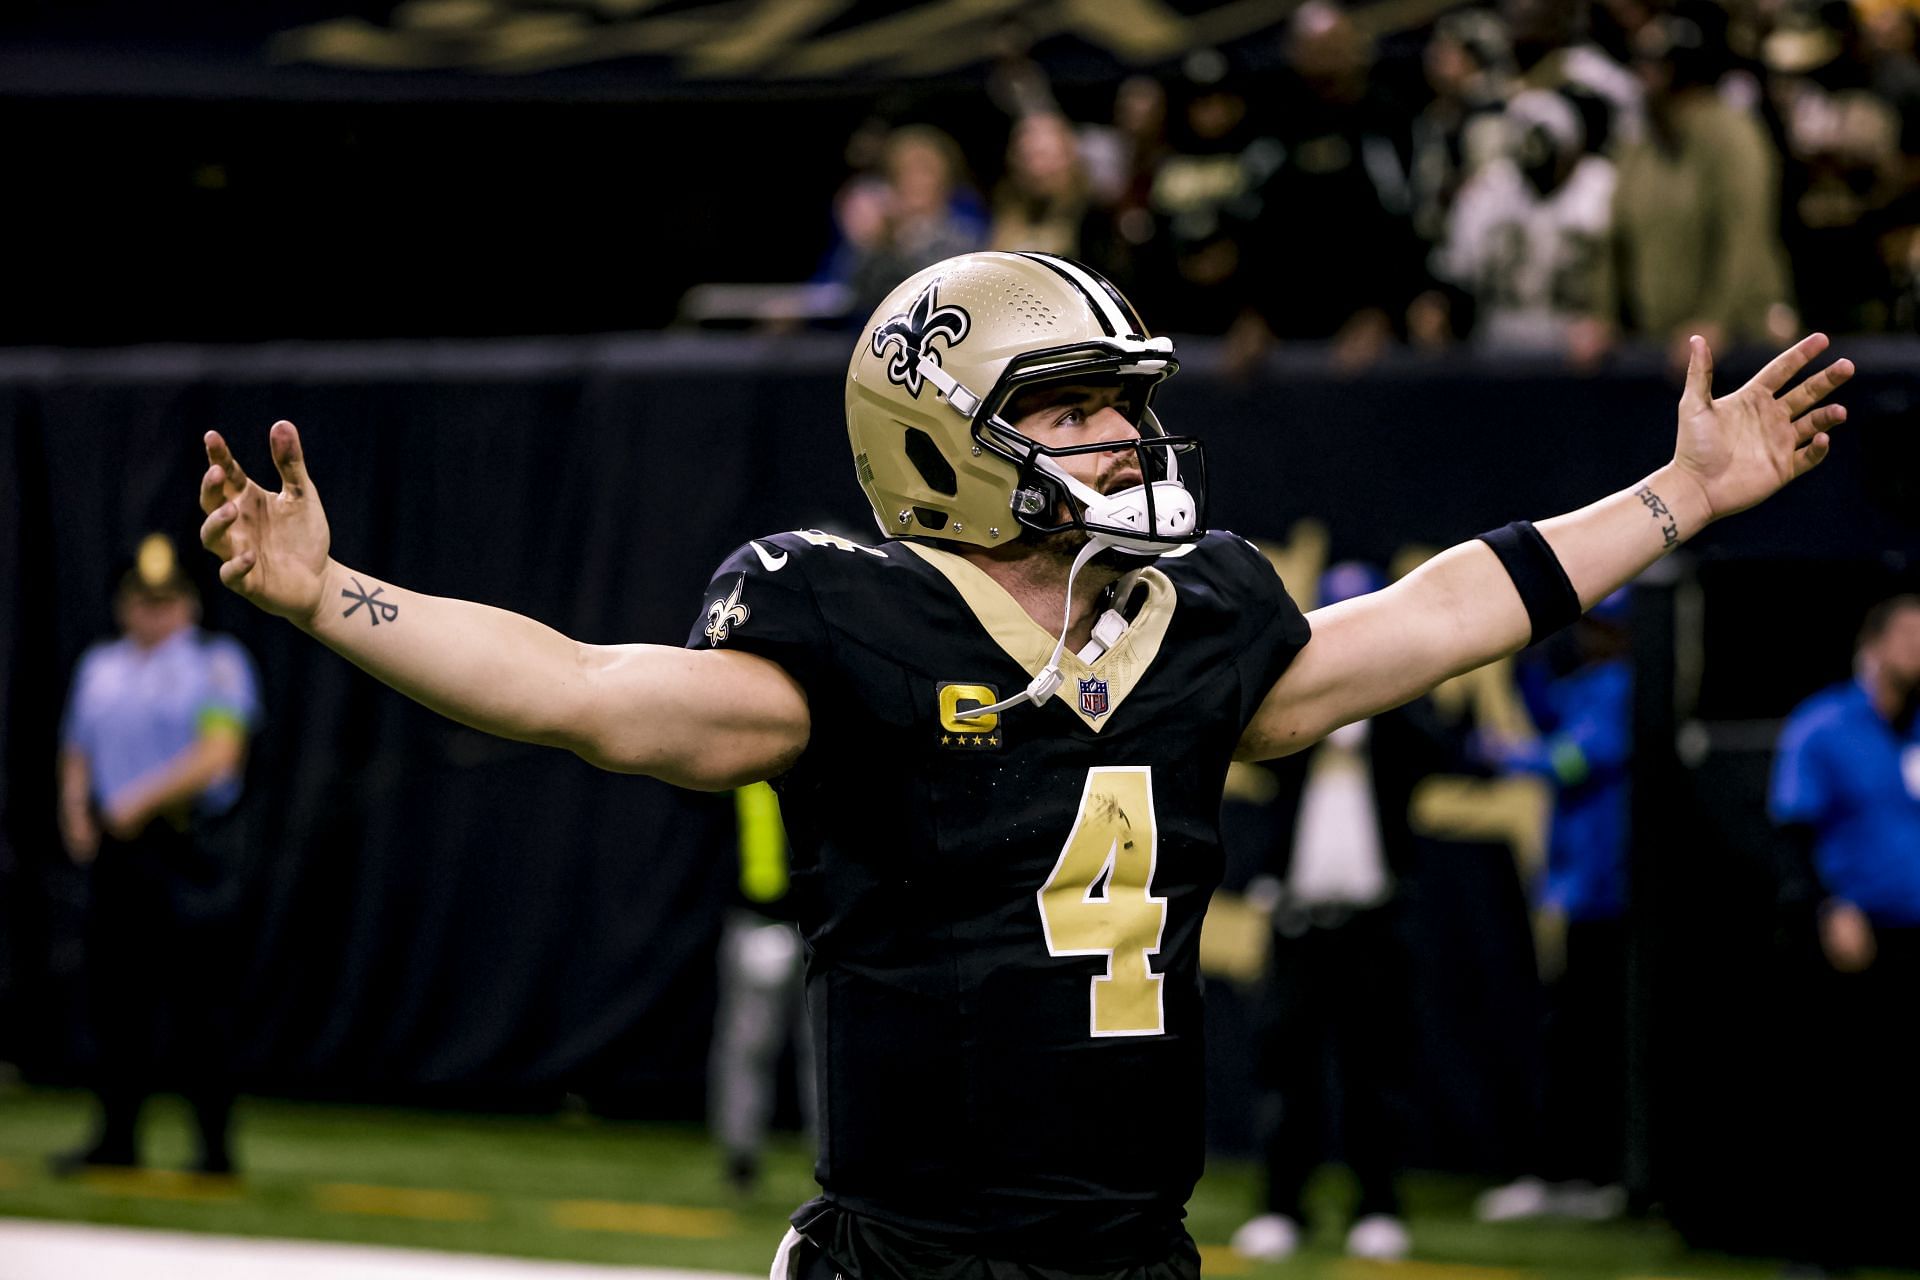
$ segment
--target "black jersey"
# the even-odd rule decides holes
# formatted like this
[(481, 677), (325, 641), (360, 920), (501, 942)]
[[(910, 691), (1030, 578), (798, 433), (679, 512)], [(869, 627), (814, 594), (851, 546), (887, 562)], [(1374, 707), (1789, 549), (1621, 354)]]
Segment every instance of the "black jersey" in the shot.
[(1237, 741), (1260, 701), (1308, 638), (1308, 626), (1265, 559), (1242, 538), (1220, 532), (1129, 575), (1114, 593), (1131, 620), (1123, 636), (1091, 666), (1066, 653), (1061, 690), (1047, 703), (971, 720), (967, 713), (1020, 692), (1043, 667), (1056, 640), (974, 564), (929, 543), (900, 541), (870, 547), (814, 531), (755, 539), (720, 567), (688, 645), (742, 649), (779, 662), (806, 690), (813, 732), (804, 754), (778, 786), (809, 957), (808, 993), (820, 1087), (818, 1176), (832, 1205), (1000, 1256), (1092, 1261), (1165, 1246), (1202, 1167), (1204, 1095), (1198, 947), (1202, 915), (1222, 872), (1218, 819), (1224, 778)]

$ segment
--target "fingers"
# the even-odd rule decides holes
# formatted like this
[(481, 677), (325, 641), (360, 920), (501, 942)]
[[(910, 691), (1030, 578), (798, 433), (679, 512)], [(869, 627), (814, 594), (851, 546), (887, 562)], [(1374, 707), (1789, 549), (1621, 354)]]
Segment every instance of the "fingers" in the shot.
[(202, 510), (209, 512), (226, 500), (236, 498), (245, 492), (248, 482), (247, 476), (218, 432), (210, 431), (202, 438), (210, 466), (201, 481), (199, 498)]
[(245, 551), (224, 562), (220, 567), (218, 573), (222, 584), (233, 590), (243, 591), (242, 581), (256, 563), (255, 552)]
[(199, 503), (202, 511), (210, 513), (228, 499), (225, 491), (226, 475), (224, 468), (213, 464), (203, 475), (199, 492)]
[(230, 555), (232, 549), (228, 543), (228, 534), (239, 513), (237, 502), (228, 501), (212, 509), (201, 527), (200, 537), (203, 547), (224, 559)]
[(1797, 433), (1797, 445), (1804, 447), (1813, 436), (1839, 425), (1847, 419), (1847, 410), (1841, 404), (1822, 407), (1794, 422)]
[(1712, 402), (1713, 356), (1704, 338), (1696, 335), (1689, 338), (1689, 354), (1686, 383), (1682, 398), (1682, 410), (1689, 413), (1706, 410)]
[(1815, 434), (1811, 440), (1797, 451), (1794, 457), (1794, 479), (1801, 477), (1825, 460), (1830, 450), (1830, 438), (1823, 432)]
[(1790, 417), (1797, 418), (1829, 395), (1853, 376), (1856, 368), (1851, 361), (1844, 358), (1836, 361), (1795, 388), (1781, 399)]
[(304, 494), (310, 483), (297, 430), (290, 421), (282, 420), (275, 423), (270, 432), (270, 446), (273, 459), (282, 481), (284, 491), (294, 495)]
[(244, 470), (234, 457), (223, 438), (218, 432), (209, 431), (203, 439), (210, 464), (223, 470), (229, 485), (237, 486), (230, 491), (234, 493), (244, 490), (248, 480)]
[(1809, 362), (1830, 344), (1824, 333), (1813, 333), (1775, 357), (1755, 377), (1753, 382), (1763, 387), (1771, 394), (1777, 395)]

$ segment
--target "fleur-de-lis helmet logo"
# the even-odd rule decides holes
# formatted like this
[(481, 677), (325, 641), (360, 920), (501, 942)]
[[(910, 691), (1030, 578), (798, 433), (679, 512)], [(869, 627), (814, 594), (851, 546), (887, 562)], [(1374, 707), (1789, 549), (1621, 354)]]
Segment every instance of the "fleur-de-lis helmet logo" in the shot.
[(704, 633), (712, 645), (716, 646), (726, 641), (732, 628), (746, 623), (750, 616), (750, 608), (741, 600), (745, 579), (744, 573), (738, 578), (729, 596), (716, 599), (710, 603)]
[(936, 296), (937, 281), (929, 284), (917, 297), (907, 312), (893, 316), (873, 331), (871, 345), (874, 356), (885, 356), (890, 345), (894, 347), (886, 371), (890, 381), (906, 388), (911, 396), (917, 398), (923, 385), (920, 362), (924, 358), (936, 364), (941, 364), (939, 351), (930, 344), (936, 336), (944, 337), (946, 346), (951, 349), (965, 339), (970, 330), (971, 321), (967, 312), (956, 304), (939, 305)]

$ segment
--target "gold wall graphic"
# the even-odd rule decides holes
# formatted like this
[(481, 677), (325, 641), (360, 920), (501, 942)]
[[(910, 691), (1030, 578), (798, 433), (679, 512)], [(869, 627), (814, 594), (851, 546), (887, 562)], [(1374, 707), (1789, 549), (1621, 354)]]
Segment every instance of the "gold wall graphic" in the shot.
[(1299, 0), (1230, 0), (1190, 14), (1158, 0), (932, 0), (908, 6), (878, 6), (872, 17), (860, 18), (855, 0), (718, 0), (704, 5), (668, 7), (663, 0), (406, 0), (383, 23), (347, 15), (284, 31), (269, 46), (274, 60), (364, 70), (459, 70), (502, 75), (525, 74), (632, 57), (665, 58), (684, 79), (828, 80), (845, 77), (903, 78), (947, 74), (988, 59), (999, 27), (1016, 15), (1036, 41), (1071, 35), (1109, 52), (1124, 65), (1141, 66), (1166, 61), (1194, 48), (1235, 41), (1275, 25), (1296, 7)]

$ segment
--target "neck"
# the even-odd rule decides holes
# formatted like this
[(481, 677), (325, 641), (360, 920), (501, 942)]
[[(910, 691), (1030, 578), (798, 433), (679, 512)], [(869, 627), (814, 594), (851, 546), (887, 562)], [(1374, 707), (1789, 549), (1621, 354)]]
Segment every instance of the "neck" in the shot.
[(155, 650), (186, 630), (190, 624), (170, 628), (164, 631), (149, 635), (127, 632), (128, 637), (143, 654)]
[[(982, 548), (965, 545), (952, 548), (1007, 591), (1030, 617), (1050, 634), (1057, 635), (1066, 601), (1065, 594), (1071, 563), (1084, 543), (1084, 535), (1074, 532), (1040, 537), (1001, 548)], [(1074, 579), (1072, 609), (1066, 635), (1066, 649), (1076, 652), (1090, 640), (1100, 594), (1126, 571), (1103, 554), (1090, 561)]]

